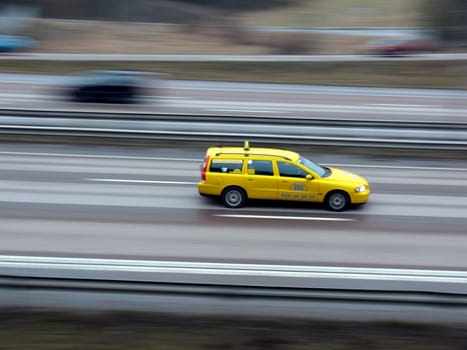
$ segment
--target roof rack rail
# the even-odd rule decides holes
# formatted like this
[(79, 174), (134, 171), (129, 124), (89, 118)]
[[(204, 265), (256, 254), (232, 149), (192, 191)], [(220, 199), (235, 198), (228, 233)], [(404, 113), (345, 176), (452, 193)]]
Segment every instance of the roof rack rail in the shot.
[(264, 156), (280, 158), (287, 160), (292, 160), (290, 158), (282, 155), (272, 154), (264, 153), (260, 153), (252, 152), (254, 153), (248, 152), (218, 152), (214, 155), (218, 156), (221, 155), (228, 155), (247, 156)]
[(216, 156), (222, 155), (220, 154), (227, 155), (231, 155), (248, 156), (252, 155), (261, 156), (265, 156), (281, 158), (287, 160), (291, 160), (290, 158), (282, 155), (263, 153), (252, 153), (251, 154), (250, 149), (251, 151), (249, 141), (245, 140), (244, 143), (243, 149), (244, 153), (240, 152), (223, 152), (222, 150), (223, 146), (217, 146), (217, 148), (220, 148), (220, 152), (216, 152)]

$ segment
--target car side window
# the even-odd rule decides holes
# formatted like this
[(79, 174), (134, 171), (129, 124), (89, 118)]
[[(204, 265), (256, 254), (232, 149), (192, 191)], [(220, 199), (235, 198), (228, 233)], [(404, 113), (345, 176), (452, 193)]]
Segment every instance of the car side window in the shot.
[(285, 162), (282, 162), (278, 161), (277, 163), (279, 171), (279, 175), (283, 177), (305, 178), (308, 174), (307, 172), (293, 164)]
[(272, 165), (272, 161), (266, 160), (248, 160), (248, 174), (251, 175), (260, 175), (273, 176), (274, 174)]
[(241, 174), (242, 171), (243, 161), (238, 159), (212, 159), (210, 166), (210, 172), (225, 173)]

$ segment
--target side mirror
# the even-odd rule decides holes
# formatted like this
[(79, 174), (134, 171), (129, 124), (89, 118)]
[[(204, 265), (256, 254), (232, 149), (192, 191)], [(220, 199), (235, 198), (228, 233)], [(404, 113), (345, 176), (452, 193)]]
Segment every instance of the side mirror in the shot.
[(314, 179), (312, 175), (308, 174), (307, 173), (306, 178), (307, 180), (311, 180)]

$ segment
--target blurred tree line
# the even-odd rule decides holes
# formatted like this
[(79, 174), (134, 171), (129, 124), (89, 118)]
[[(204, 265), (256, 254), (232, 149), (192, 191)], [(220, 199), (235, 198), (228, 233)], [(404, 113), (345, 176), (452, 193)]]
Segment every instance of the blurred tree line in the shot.
[[(179, 30), (211, 37), (216, 37), (238, 45), (251, 46), (260, 46), (274, 54), (306, 54), (311, 52), (314, 48), (312, 35), (300, 33), (273, 33), (261, 32), (239, 25), (233, 16), (240, 11), (251, 11), (282, 6), (306, 0), (130, 0), (6, 0), (14, 2), (9, 5), (18, 8), (31, 8), (41, 18), (72, 20), (89, 20), (135, 22), (160, 23), (173, 23), (180, 24)], [(3, 0), (0, 0), (0, 13), (2, 9)]]
[(467, 0), (427, 0), (425, 4), (423, 13), (424, 15), (426, 25), (431, 28), (438, 35), (440, 40), (448, 42), (461, 44), (463, 45), (467, 44)]
[(296, 0), (178, 0), (186, 3), (190, 3), (200, 5), (213, 7), (217, 8), (233, 10), (238, 11), (246, 11), (253, 10), (264, 9), (282, 6), (289, 5), (298, 1)]
[[(316, 1), (314, 0), (130, 0), (0, 0), (0, 11), (8, 5), (23, 6), (37, 9), (41, 17), (63, 19), (123, 21), (152, 22), (190, 24), (201, 24), (232, 26), (229, 15), (241, 11), (250, 11), (292, 5), (304, 1)], [(424, 26), (433, 29), (433, 33), (437, 34), (440, 40), (462, 44), (467, 44), (467, 0), (424, 0), (420, 11), (422, 15)]]
[(176, 22), (181, 23), (202, 17), (209, 14), (223, 14), (224, 16), (233, 11), (244, 11), (264, 9), (287, 5), (302, 0), (130, 0), (15, 0), (0, 0), (0, 7), (8, 4), (18, 6), (34, 7), (39, 9), (42, 17), (46, 18), (92, 20), (108, 20), (162, 22)]

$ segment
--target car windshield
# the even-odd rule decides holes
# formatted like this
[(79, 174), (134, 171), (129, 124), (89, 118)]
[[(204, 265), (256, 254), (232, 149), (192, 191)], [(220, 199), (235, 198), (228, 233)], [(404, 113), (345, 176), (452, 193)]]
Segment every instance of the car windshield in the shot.
[(302, 156), (301, 156), (298, 161), (298, 162), (306, 167), (321, 177), (326, 177), (330, 175), (331, 174), (331, 170), (320, 165)]

